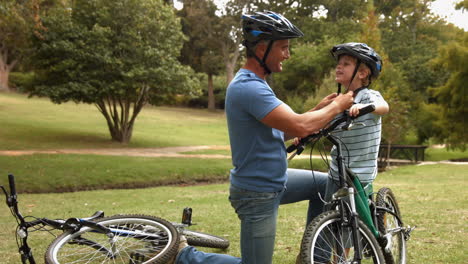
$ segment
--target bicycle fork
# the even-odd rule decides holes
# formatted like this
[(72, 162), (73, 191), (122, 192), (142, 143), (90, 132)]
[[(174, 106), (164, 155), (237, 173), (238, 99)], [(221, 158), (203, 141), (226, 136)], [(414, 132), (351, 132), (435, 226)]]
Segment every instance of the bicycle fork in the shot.
[(356, 208), (356, 206), (354, 198), (355, 195), (354, 188), (350, 187), (349, 186), (348, 191), (350, 202), (351, 211), (350, 220), (352, 228), (352, 236), (353, 242), (355, 249), (355, 255), (352, 264), (360, 264), (362, 259), (362, 254), (361, 250), (362, 248), (359, 231), (358, 220), (358, 216)]

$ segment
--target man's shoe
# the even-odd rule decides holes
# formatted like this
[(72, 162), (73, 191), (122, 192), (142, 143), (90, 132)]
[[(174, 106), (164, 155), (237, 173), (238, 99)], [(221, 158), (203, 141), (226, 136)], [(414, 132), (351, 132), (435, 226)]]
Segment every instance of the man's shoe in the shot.
[(167, 264), (175, 264), (175, 262), (177, 258), (180, 253), (184, 248), (188, 247), (188, 245), (187, 240), (185, 236), (181, 235), (180, 238), (179, 244), (178, 248), (177, 253), (174, 257), (167, 262)]

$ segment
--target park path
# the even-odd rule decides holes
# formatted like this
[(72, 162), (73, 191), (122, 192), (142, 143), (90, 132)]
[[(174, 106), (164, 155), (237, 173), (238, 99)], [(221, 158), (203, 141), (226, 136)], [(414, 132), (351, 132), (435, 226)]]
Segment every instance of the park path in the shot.
[[(148, 157), (164, 157), (187, 158), (205, 158), (226, 159), (230, 159), (231, 155), (215, 154), (206, 154), (188, 153), (193, 152), (207, 150), (229, 150), (230, 146), (209, 146), (203, 145), (201, 146), (188, 146), (172, 147), (150, 148), (111, 148), (89, 149), (66, 149), (32, 150), (0, 150), (0, 156), (17, 156), (39, 154), (87, 154), (98, 155), (121, 156)], [(468, 165), (468, 162), (439, 161), (435, 162), (431, 161), (427, 161), (416, 164), (418, 165), (445, 164)], [(295, 156), (294, 159), (310, 159), (310, 154), (305, 155)], [(318, 155), (313, 155), (313, 158), (322, 158)], [(400, 159), (399, 163), (408, 163)]]
[(186, 153), (189, 152), (208, 150), (217, 150), (221, 149), (229, 150), (229, 146), (183, 146), (179, 147), (146, 148), (112, 148), (90, 149), (62, 149), (40, 150), (0, 150), (0, 155), (9, 156), (17, 156), (39, 154), (88, 154), (99, 155), (122, 156), (149, 157), (173, 157), (188, 158), (192, 157), (203, 158), (231, 158), (231, 155), (213, 154), (196, 154)]

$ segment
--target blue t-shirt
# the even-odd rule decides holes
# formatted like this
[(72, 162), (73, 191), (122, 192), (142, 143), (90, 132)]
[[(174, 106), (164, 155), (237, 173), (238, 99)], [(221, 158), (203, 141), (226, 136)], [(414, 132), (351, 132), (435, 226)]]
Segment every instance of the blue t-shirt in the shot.
[(236, 187), (252, 191), (265, 192), (274, 192), (282, 190), (286, 182), (286, 172), (287, 166), (285, 145), (283, 132), (265, 125), (261, 121), (265, 116), (282, 103), (275, 95), (273, 91), (265, 81), (249, 70), (240, 69), (230, 84), (227, 89), (225, 105), (232, 155), (232, 160), (234, 168), (230, 170), (230, 177), (231, 183)]

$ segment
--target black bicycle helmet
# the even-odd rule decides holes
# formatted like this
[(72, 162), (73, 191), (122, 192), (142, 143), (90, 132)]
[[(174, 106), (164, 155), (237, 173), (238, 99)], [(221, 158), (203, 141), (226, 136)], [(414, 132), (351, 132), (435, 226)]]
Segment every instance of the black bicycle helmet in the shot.
[(337, 45), (332, 48), (331, 52), (335, 59), (338, 60), (340, 55), (346, 54), (357, 58), (359, 62), (365, 63), (371, 70), (371, 76), (374, 80), (379, 76), (383, 65), (381, 57), (370, 47), (367, 44), (363, 43), (349, 42), (351, 43), (346, 43)]
[(254, 44), (261, 40), (275, 40), (288, 39), (297, 38), (305, 35), (294, 25), (287, 19), (283, 16), (279, 14), (269, 11), (265, 12), (256, 12), (252, 15), (245, 14), (242, 16), (243, 22), (243, 32), (245, 41)]
[[(275, 40), (279, 40), (297, 38), (305, 35), (294, 25), (282, 15), (269, 11), (264, 12), (256, 12), (252, 15), (246, 14), (242, 15), (243, 25), (243, 31), (244, 39), (243, 44), (246, 48), (249, 55), (253, 56), (265, 70), (267, 74), (272, 73), (266, 64), (266, 60), (269, 53)], [(253, 49), (258, 42), (264, 40), (270, 42), (264, 55), (263, 60), (257, 57)]]

